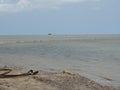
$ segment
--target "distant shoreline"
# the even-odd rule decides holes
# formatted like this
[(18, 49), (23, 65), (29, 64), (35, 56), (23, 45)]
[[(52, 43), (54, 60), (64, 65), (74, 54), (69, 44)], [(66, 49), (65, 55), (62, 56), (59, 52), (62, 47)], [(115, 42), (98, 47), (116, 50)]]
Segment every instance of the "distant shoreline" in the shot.
[[(57, 40), (61, 41), (64, 40), (62, 41), (70, 40), (68, 41), (73, 40), (101, 40), (99, 39), (103, 40), (107, 39), (109, 40), (114, 39), (118, 40), (117, 39), (119, 40), (120, 36), (120, 34), (84, 34), (86, 35), (82, 34), (84, 35), (80, 34), (82, 35), (0, 35), (0, 45), (3, 44), (9, 44), (24, 43), (38, 43), (44, 41), (42, 42), (47, 41), (59, 41)], [(47, 38), (49, 39), (46, 39)]]

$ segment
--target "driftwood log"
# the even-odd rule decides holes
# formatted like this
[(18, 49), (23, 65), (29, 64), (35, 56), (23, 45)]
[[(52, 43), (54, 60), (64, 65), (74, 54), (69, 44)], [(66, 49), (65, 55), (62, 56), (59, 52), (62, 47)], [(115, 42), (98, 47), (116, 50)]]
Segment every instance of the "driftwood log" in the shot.
[(0, 71), (4, 72), (1, 74), (0, 73), (0, 78), (9, 78), (14, 77), (25, 76), (34, 75), (38, 74), (38, 71), (29, 70), (27, 73), (17, 74), (11, 74), (13, 75), (9, 74), (12, 70), (13, 69), (0, 69)]

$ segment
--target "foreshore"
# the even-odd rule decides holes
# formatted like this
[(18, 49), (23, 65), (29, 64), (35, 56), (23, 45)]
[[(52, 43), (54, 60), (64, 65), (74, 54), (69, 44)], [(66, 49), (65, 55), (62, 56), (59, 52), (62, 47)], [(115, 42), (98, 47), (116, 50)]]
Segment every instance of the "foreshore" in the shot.
[(0, 90), (120, 90), (120, 88), (111, 86), (103, 86), (94, 81), (87, 78), (76, 73), (73, 73), (69, 71), (63, 70), (65, 71), (57, 72), (48, 72), (40, 70), (37, 71), (31, 70), (27, 72), (24, 70), (17, 68), (13, 68), (3, 67), (5, 68), (0, 68)]

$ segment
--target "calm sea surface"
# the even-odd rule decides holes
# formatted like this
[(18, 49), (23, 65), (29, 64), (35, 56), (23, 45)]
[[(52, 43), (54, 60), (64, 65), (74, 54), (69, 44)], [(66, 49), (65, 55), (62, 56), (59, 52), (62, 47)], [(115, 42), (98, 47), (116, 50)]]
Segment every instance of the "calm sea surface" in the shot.
[[(120, 86), (120, 35), (45, 35), (35, 35), (37, 36), (31, 35), (33, 36), (0, 36), (0, 66), (8, 65), (9, 66), (18, 66), (22, 67), (26, 69), (39, 69), (51, 71), (55, 71), (68, 70), (79, 73), (100, 83), (106, 85), (111, 85)], [(113, 80), (114, 81), (110, 81), (103, 79), (105, 78), (109, 78)]]

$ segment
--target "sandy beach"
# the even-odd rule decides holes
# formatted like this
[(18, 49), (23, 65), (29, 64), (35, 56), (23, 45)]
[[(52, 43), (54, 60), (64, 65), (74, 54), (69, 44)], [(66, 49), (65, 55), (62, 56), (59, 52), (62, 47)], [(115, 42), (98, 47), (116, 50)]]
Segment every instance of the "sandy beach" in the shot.
[[(24, 70), (16, 68), (8, 68), (5, 67), (0, 69), (0, 90), (120, 90), (120, 88), (109, 86), (103, 86), (87, 78), (76, 73), (72, 73), (71, 71), (66, 71), (66, 70), (59, 72), (51, 72), (41, 71), (43, 70), (36, 71), (38, 72), (34, 74), (29, 71), (28, 72)], [(33, 70), (32, 72), (34, 72)]]

